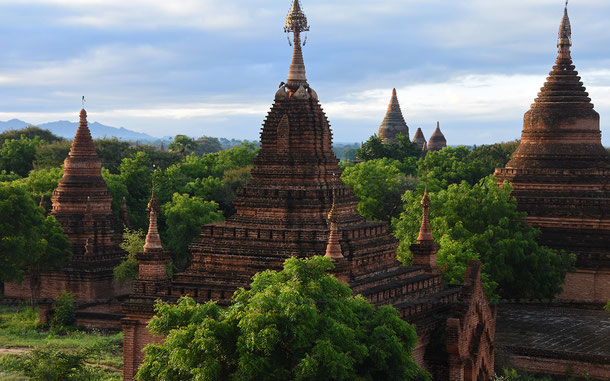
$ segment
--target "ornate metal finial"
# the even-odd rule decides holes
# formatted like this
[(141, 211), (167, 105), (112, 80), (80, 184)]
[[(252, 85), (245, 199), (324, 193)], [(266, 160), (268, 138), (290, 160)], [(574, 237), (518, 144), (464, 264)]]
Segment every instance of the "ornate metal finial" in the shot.
[[(306, 85), (307, 83), (305, 67), (301, 47), (302, 47), (300, 33), (309, 31), (309, 26), (306, 17), (301, 8), (300, 1), (298, 0), (293, 0), (292, 7), (286, 19), (286, 23), (284, 29), (285, 33), (293, 33), (293, 37), (294, 47), (292, 63), (291, 63), (288, 77), (286, 82), (289, 87), (292, 85)], [(289, 38), (289, 44), (291, 43)]]
[(82, 108), (84, 109), (85, 101), (86, 103), (85, 97), (83, 94), (81, 104), (82, 104)]
[(153, 208), (157, 213), (159, 208), (158, 202), (156, 198), (156, 174), (157, 170), (155, 165), (153, 165), (152, 187), (151, 198), (147, 207), (150, 212)]
[(305, 32), (309, 31), (309, 27), (307, 19), (301, 8), (300, 1), (298, 0), (294, 0), (290, 11), (286, 19), (286, 24), (283, 30), (287, 33), (295, 33), (300, 34), (301, 32)]

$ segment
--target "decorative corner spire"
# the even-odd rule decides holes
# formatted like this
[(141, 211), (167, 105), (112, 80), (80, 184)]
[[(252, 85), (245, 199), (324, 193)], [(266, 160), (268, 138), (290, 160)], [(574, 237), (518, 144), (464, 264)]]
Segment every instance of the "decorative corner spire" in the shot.
[(300, 1), (298, 0), (293, 0), (291, 10), (286, 19), (286, 23), (284, 29), (285, 33), (293, 33), (293, 58), (290, 67), (289, 74), (287, 80), (287, 85), (294, 85), (307, 84), (305, 65), (303, 59), (301, 39), (301, 33), (309, 31), (309, 26), (306, 17), (301, 8)]
[(41, 196), (39, 204), (39, 207), (45, 210), (46, 210), (45, 205), (45, 199), (44, 194), (42, 195)]
[(338, 228), (338, 221), (336, 215), (335, 204), (336, 194), (334, 185), (333, 184), (332, 197), (333, 199), (331, 208), (328, 215), (328, 219), (330, 224), (330, 233), (326, 250), (325, 257), (333, 259), (343, 259), (342, 251), (340, 243), (340, 238)]
[(150, 200), (148, 204), (149, 216), (149, 227), (145, 242), (144, 248), (144, 252), (155, 251), (162, 250), (162, 245), (160, 237), (158, 230), (158, 220), (157, 222), (158, 208), (159, 206), (156, 198), (155, 183), (153, 179), (152, 195)]
[(429, 208), (431, 204), (428, 194), (427, 183), (427, 173), (426, 175), (426, 184), (425, 191), (420, 204), (421, 204), (423, 212), (422, 222), (417, 240), (418, 243), (427, 242), (433, 242), (434, 240), (432, 235), (431, 230), (429, 219)]
[(558, 36), (558, 60), (565, 59), (571, 60), (571, 54), (570, 49), (572, 44), (571, 35), (571, 24), (569, 18), (567, 9), (568, 1), (566, 2), (564, 10), (564, 14), (560, 24)]
[(125, 197), (123, 197), (122, 200), (120, 211), (120, 215), (124, 225), (127, 227), (129, 227), (130, 223), (129, 222), (129, 214)]

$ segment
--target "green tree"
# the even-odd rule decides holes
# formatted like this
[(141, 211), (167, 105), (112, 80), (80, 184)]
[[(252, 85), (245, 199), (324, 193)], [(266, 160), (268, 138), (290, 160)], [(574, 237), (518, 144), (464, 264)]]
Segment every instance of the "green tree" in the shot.
[[(491, 175), (472, 186), (466, 182), (451, 185), (445, 190), (430, 194), (431, 206), (431, 225), (434, 236), (441, 246), (437, 256), (438, 264), (446, 280), (450, 282), (462, 282), (468, 259), (477, 259), (483, 263), (483, 281), (490, 298), (496, 293), (505, 298), (552, 298), (560, 291), (567, 271), (571, 269), (574, 257), (539, 245), (536, 241), (539, 231), (530, 227), (525, 220), (525, 213), (517, 211), (517, 202), (510, 194), (512, 186), (505, 182), (501, 188), (497, 186), (497, 180)], [(393, 220), (393, 228), (400, 241), (399, 258), (405, 262), (410, 260), (409, 245), (415, 241), (420, 227), (422, 214), (420, 205), (421, 195), (408, 190), (403, 197), (405, 208), (399, 219)]]
[(8, 172), (13, 172), (23, 177), (25, 177), (33, 167), (37, 147), (41, 142), (40, 138), (36, 136), (32, 139), (27, 138), (25, 135), (21, 135), (20, 139), (9, 139), (4, 142), (0, 151), (0, 170), (5, 170)]
[(40, 144), (37, 148), (34, 163), (34, 169), (47, 169), (62, 166), (69, 153), (71, 146), (71, 142), (66, 140), (60, 140), (52, 143)]
[(188, 245), (199, 235), (202, 225), (210, 223), (223, 221), (222, 213), (218, 209), (218, 203), (211, 201), (205, 201), (196, 197), (191, 197), (187, 194), (174, 193), (172, 201), (167, 203), (162, 206), (162, 212), (165, 218), (167, 228), (164, 235), (164, 241), (168, 249), (173, 254), (173, 261), (178, 270), (182, 270), (186, 268), (189, 262), (190, 258), (188, 250)]
[(147, 225), (146, 210), (147, 204), (150, 197), (152, 186), (152, 164), (149, 157), (143, 152), (137, 152), (130, 157), (123, 159), (119, 167), (121, 180), (127, 189), (127, 195), (126, 199), (130, 217), (131, 224), (136, 228), (143, 229)]
[[(409, 160), (413, 163), (422, 156), (422, 151), (420, 146), (416, 143), (410, 141), (408, 137), (402, 134), (398, 134), (395, 142), (385, 143), (385, 145), (377, 135), (374, 135), (358, 149), (356, 156), (362, 160), (365, 161), (384, 158), (394, 159), (404, 163)], [(405, 173), (408, 174), (415, 174), (413, 173)]]
[(220, 141), (216, 138), (204, 136), (195, 140), (195, 147), (193, 153), (198, 156), (205, 154), (211, 153), (215, 153), (221, 151), (222, 149)]
[(50, 199), (54, 190), (57, 188), (59, 182), (63, 175), (63, 168), (58, 167), (54, 168), (35, 170), (31, 171), (28, 176), (15, 182), (15, 184), (21, 184), (32, 196), (35, 202), (39, 201), (41, 196), (44, 196), (48, 206), (50, 203)]
[(128, 189), (124, 182), (123, 177), (120, 175), (110, 173), (106, 168), (102, 168), (102, 176), (112, 196), (112, 210), (115, 215), (119, 215), (122, 204), (123, 197), (127, 199), (128, 193)]
[(123, 159), (132, 155), (135, 153), (131, 148), (130, 142), (125, 141), (121, 141), (116, 138), (106, 139), (98, 139), (94, 140), (96, 151), (102, 163), (102, 167), (107, 169), (111, 173), (115, 174), (119, 173), (119, 168), (122, 163)]
[(377, 309), (361, 296), (354, 296), (348, 286), (327, 273), (333, 268), (332, 260), (321, 257), (315, 257), (308, 260), (287, 259), (282, 271), (265, 271), (254, 276), (250, 290), (238, 290), (233, 298), (233, 304), (225, 310), (211, 302), (200, 305), (188, 297), (180, 299), (177, 305), (158, 303), (156, 307), (157, 315), (148, 326), (154, 334), (167, 336), (163, 344), (148, 344), (145, 359), (137, 375), (138, 380), (402, 380), (426, 380), (430, 377), (417, 366), (411, 355), (418, 339), (414, 328), (401, 319), (394, 307), (384, 306)]
[(38, 137), (43, 141), (49, 143), (59, 142), (64, 140), (63, 138), (56, 135), (50, 132), (49, 130), (40, 128), (35, 126), (30, 126), (25, 128), (14, 130), (7, 130), (0, 133), (0, 147), (5, 140), (16, 139), (20, 139), (22, 135), (29, 139), (34, 139)]
[(169, 146), (168, 148), (170, 151), (177, 152), (183, 155), (187, 155), (193, 152), (197, 147), (197, 145), (194, 139), (189, 137), (185, 135), (176, 135), (173, 142)]
[(71, 254), (69, 250), (69, 241), (63, 234), (63, 230), (53, 216), (43, 217), (41, 209), (37, 207), (32, 198), (22, 186), (8, 183), (0, 183), (0, 233), (0, 254), (0, 282), (21, 282), (26, 268), (32, 275), (38, 272), (57, 269), (67, 261)]
[(412, 176), (405, 176), (400, 169), (401, 163), (395, 159), (382, 158), (363, 162), (351, 167), (346, 168), (341, 177), (344, 183), (353, 189), (356, 196), (359, 200), (357, 208), (358, 212), (366, 218), (372, 220), (390, 221), (392, 217), (397, 217), (400, 211), (400, 207), (402, 203), (401, 197), (404, 192), (409, 189), (414, 191), (418, 181)]
[(482, 160), (471, 158), (471, 151), (468, 147), (462, 146), (457, 147), (447, 147), (440, 151), (436, 151), (428, 152), (424, 159), (418, 163), (418, 171), (421, 179), (427, 175), (428, 183), (428, 189), (432, 191), (436, 191), (447, 188), (450, 184), (460, 184), (463, 180), (472, 185), (476, 184), (479, 180), (493, 173), (493, 168), (489, 168)]
[(132, 230), (126, 227), (123, 234), (123, 240), (119, 246), (127, 253), (121, 264), (114, 268), (114, 279), (119, 282), (123, 282), (137, 278), (139, 270), (139, 265), (136, 256), (138, 253), (142, 252), (145, 242), (145, 235), (143, 230)]

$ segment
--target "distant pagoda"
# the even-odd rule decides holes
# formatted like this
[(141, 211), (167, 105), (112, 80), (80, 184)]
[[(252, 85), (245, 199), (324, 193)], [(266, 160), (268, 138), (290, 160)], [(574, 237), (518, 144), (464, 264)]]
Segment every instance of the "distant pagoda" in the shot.
[[(493, 341), (495, 316), (486, 301), (481, 285), (480, 270), (473, 264), (465, 285), (444, 286), (435, 259), (438, 246), (426, 241), (419, 242), (413, 254), (420, 266), (406, 267), (396, 260), (397, 242), (386, 223), (365, 221), (356, 211), (357, 200), (340, 179), (341, 171), (332, 148), (332, 135), (328, 121), (321, 107), (316, 93), (307, 81), (301, 46), (300, 34), (310, 28), (298, 0), (294, 0), (286, 22), (285, 31), (293, 34), (293, 57), (286, 83), (275, 93), (275, 101), (264, 123), (261, 135), (261, 147), (252, 170), (252, 180), (238, 192), (234, 204), (237, 212), (224, 222), (205, 225), (199, 237), (190, 247), (193, 256), (191, 266), (183, 273), (175, 274), (168, 284), (161, 271), (163, 261), (147, 256), (146, 251), (140, 258), (140, 265), (150, 269), (150, 262), (156, 263), (155, 279), (142, 274), (135, 282), (135, 292), (124, 305), (124, 380), (131, 380), (143, 356), (141, 351), (145, 344), (157, 339), (148, 334), (146, 326), (153, 314), (153, 301), (157, 298), (174, 301), (182, 295), (190, 295), (200, 302), (214, 300), (223, 305), (228, 305), (234, 292), (241, 287), (248, 287), (254, 274), (267, 269), (280, 270), (288, 257), (304, 258), (325, 254), (335, 262), (335, 275), (375, 305), (395, 305), (402, 318), (415, 323), (421, 340), (414, 353), (418, 363), (445, 379), (455, 380), (449, 374), (490, 377), (493, 373)], [(447, 329), (452, 333), (445, 343), (437, 343), (433, 337)], [(479, 348), (475, 357), (458, 349), (472, 344)]]
[(392, 96), (385, 116), (379, 128), (378, 133), (379, 138), (385, 143), (395, 142), (398, 134), (401, 133), (409, 139), (409, 129), (406, 123), (399, 104), (395, 87), (392, 92)]
[(416, 143), (421, 147), (422, 151), (427, 151), (427, 142), (424, 136), (423, 132), (421, 128), (418, 128), (414, 136), (413, 141)]
[[(113, 282), (113, 269), (121, 262), (124, 252), (119, 246), (122, 240), (123, 225), (117, 216), (113, 215), (111, 209), (112, 197), (101, 174), (101, 162), (97, 155), (87, 122), (87, 112), (83, 109), (80, 113), (80, 123), (71, 147), (70, 152), (64, 163), (63, 176), (52, 196), (52, 214), (60, 223), (72, 245), (72, 258), (61, 272), (47, 273), (42, 275), (36, 298), (54, 298), (65, 290), (72, 292), (79, 302), (88, 302), (108, 300), (130, 293), (131, 288), (125, 285), (121, 286)], [(28, 281), (19, 286), (6, 288), (6, 297), (31, 297)]]
[(513, 183), (513, 195), (517, 198), (520, 209), (528, 213), (527, 221), (533, 226), (541, 230), (540, 242), (550, 247), (577, 254), (577, 272), (567, 274), (563, 293), (559, 298), (583, 302), (605, 303), (610, 297), (610, 158), (601, 143), (599, 117), (573, 64), (570, 51), (571, 44), (571, 26), (566, 7), (559, 29), (558, 55), (553, 69), (529, 111), (525, 113), (523, 130), (520, 144), (505, 168), (496, 170), (495, 175), (501, 183), (505, 180)]
[(427, 151), (437, 151), (441, 150), (447, 146), (447, 142), (445, 137), (440, 129), (440, 123), (438, 122), (435, 130), (431, 136), (427, 144)]

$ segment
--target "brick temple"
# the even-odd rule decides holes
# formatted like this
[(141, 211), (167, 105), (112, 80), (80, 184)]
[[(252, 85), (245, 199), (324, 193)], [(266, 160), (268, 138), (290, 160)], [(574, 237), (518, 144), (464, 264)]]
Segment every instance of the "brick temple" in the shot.
[(528, 213), (527, 221), (542, 232), (540, 242), (546, 246), (577, 254), (576, 272), (567, 275), (561, 299), (590, 303), (606, 303), (610, 298), (610, 157), (601, 143), (600, 119), (573, 64), (570, 51), (571, 43), (571, 26), (566, 7), (559, 31), (558, 54), (555, 64), (539, 94), (529, 111), (525, 113), (521, 142), (505, 168), (496, 170), (495, 174), (500, 182), (506, 180), (514, 184), (513, 194), (518, 200), (519, 209)]
[(212, 300), (228, 306), (234, 292), (241, 287), (248, 287), (254, 274), (267, 269), (280, 270), (285, 259), (292, 257), (303, 258), (325, 254), (336, 262), (335, 275), (375, 305), (392, 305), (398, 309), (401, 317), (415, 325), (420, 339), (414, 354), (418, 363), (428, 370), (439, 380), (467, 380), (486, 379), (493, 375), (494, 357), (495, 310), (489, 307), (481, 285), (479, 262), (470, 262), (464, 284), (444, 286), (436, 262), (436, 253), (439, 247), (432, 239), (428, 219), (429, 199), (422, 200), (424, 215), (420, 237), (412, 247), (414, 267), (403, 266), (396, 258), (397, 242), (386, 223), (365, 221), (355, 210), (357, 202), (351, 189), (346, 187), (340, 179), (341, 171), (332, 148), (332, 135), (329, 123), (314, 90), (307, 82), (302, 52), (300, 34), (310, 28), (298, 0), (294, 0), (284, 31), (294, 34), (294, 53), (287, 80), (278, 90), (261, 132), (261, 147), (252, 170), (252, 180), (238, 192), (234, 204), (237, 212), (224, 222), (205, 225), (198, 239), (191, 245), (192, 263), (186, 271), (168, 278), (166, 268), (169, 257), (157, 240), (154, 196), (150, 206), (151, 220), (145, 251), (139, 256), (140, 274), (134, 285), (134, 292), (122, 308), (127, 316), (122, 322), (124, 331), (124, 380), (131, 380), (143, 358), (142, 350), (148, 342), (163, 340), (149, 335), (146, 325), (153, 315), (153, 302), (159, 298), (173, 302), (182, 295), (189, 295), (201, 302)]
[[(87, 122), (87, 112), (83, 109), (80, 113), (80, 122), (68, 156), (65, 160), (63, 176), (52, 196), (52, 215), (57, 219), (71, 243), (72, 257), (61, 271), (42, 274), (39, 280), (31, 282), (28, 275), (22, 284), (5, 284), (5, 294), (6, 298), (37, 299), (54, 299), (64, 290), (70, 291), (81, 306), (89, 305), (95, 311), (94, 305), (102, 305), (115, 298), (128, 295), (131, 291), (130, 285), (114, 283), (113, 270), (120, 262), (125, 253), (119, 246), (122, 239), (123, 223), (111, 211), (112, 197), (101, 174), (101, 162), (97, 155)], [(105, 306), (101, 311), (109, 310)]]
[(427, 143), (427, 151), (437, 151), (441, 150), (447, 146), (447, 142), (445, 137), (440, 128), (440, 122), (437, 123), (436, 129), (430, 137)]
[(496, 364), (532, 372), (563, 376), (570, 373), (588, 379), (610, 380), (610, 316), (599, 308), (610, 297), (610, 158), (601, 143), (599, 117), (573, 65), (570, 51), (571, 43), (571, 28), (566, 6), (559, 30), (558, 55), (555, 64), (537, 98), (525, 115), (521, 143), (505, 168), (496, 170), (495, 174), (500, 182), (507, 180), (514, 184), (513, 195), (517, 198), (519, 209), (528, 213), (527, 220), (531, 225), (541, 230), (540, 242), (544, 245), (577, 254), (576, 272), (568, 274), (559, 301), (548, 303), (505, 303), (499, 308), (496, 341)]
[(404, 119), (397, 96), (396, 90), (394, 87), (390, 102), (388, 106), (386, 114), (378, 130), (378, 135), (384, 144), (385, 143), (395, 142), (398, 134), (402, 134), (408, 138), (409, 136), (409, 128)]

